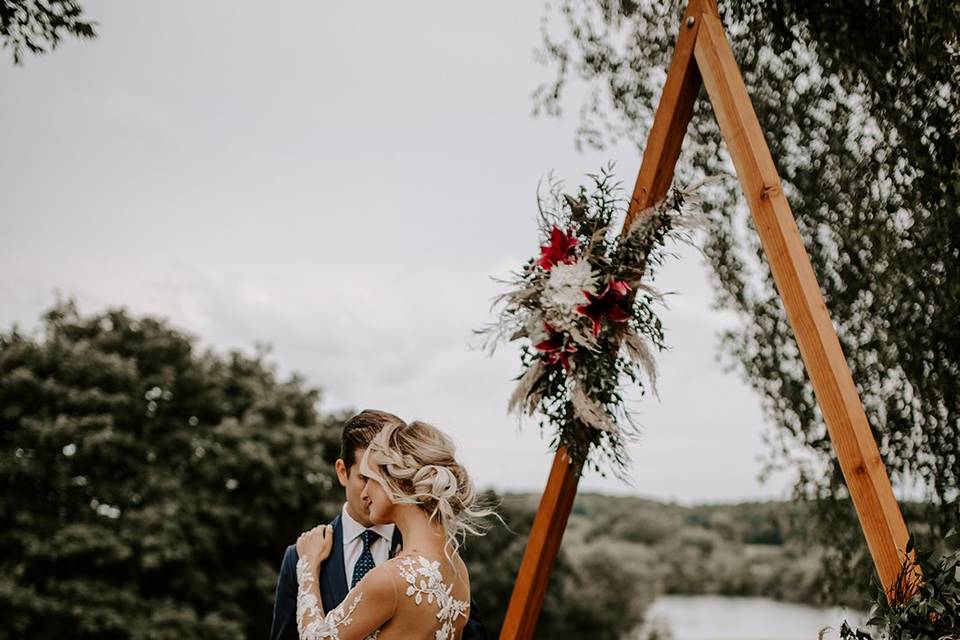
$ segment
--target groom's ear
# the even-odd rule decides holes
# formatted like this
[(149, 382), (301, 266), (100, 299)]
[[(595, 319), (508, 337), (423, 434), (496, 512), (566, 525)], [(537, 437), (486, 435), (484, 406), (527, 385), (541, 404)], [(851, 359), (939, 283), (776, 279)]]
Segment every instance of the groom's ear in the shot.
[(346, 465), (342, 458), (338, 458), (335, 463), (335, 469), (339, 482), (341, 486), (346, 487), (348, 482), (348, 470)]

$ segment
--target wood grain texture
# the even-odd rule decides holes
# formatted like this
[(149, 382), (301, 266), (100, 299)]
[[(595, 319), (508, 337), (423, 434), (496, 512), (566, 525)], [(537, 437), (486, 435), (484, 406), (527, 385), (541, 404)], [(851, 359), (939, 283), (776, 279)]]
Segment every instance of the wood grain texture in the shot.
[(565, 450), (561, 448), (556, 452), (545, 490), (536, 514), (500, 635), (501, 640), (528, 640), (533, 636), (551, 575), (576, 494), (580, 471), (571, 464)]
[[(671, 63), (649, 136), (627, 213), (625, 228), (633, 221), (639, 212), (650, 207), (665, 196), (673, 180), (674, 170), (702, 83), (693, 52), (701, 22), (699, 17), (711, 4), (700, 0), (692, 0), (680, 23), (680, 28)], [(691, 18), (694, 24), (687, 24)]]
[(878, 573), (889, 594), (904, 561), (908, 533), (860, 399), (790, 207), (783, 193), (780, 180), (738, 67), (718, 17), (705, 11), (694, 50), (697, 64), (751, 211), (778, 290), (795, 336)]

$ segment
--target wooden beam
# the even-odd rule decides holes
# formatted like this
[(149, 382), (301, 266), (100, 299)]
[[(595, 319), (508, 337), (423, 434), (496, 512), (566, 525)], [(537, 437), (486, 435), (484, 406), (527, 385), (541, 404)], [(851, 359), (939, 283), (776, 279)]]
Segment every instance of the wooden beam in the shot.
[(565, 451), (562, 447), (556, 453), (545, 490), (536, 514), (500, 635), (501, 640), (528, 640), (533, 636), (551, 575), (576, 494), (579, 472), (571, 463)]
[(803, 243), (737, 64), (718, 16), (705, 11), (697, 20), (701, 22), (694, 50), (697, 64), (751, 211), (778, 290), (806, 367), (879, 576), (889, 595), (904, 562), (908, 533), (861, 402)]
[(682, 19), (674, 53), (646, 146), (626, 218), (625, 228), (631, 223), (639, 212), (651, 206), (664, 197), (672, 182), (674, 171), (702, 82), (693, 54), (700, 25), (699, 15), (705, 11), (716, 11), (716, 4), (711, 0), (691, 0)]
[[(716, 12), (715, 0), (692, 0), (682, 19), (672, 61), (645, 151), (624, 228), (629, 225), (635, 215), (664, 196), (672, 180), (673, 172), (701, 83), (693, 57), (694, 45), (699, 27), (696, 18), (703, 11)], [(538, 509), (501, 631), (500, 640), (528, 640), (532, 638), (576, 493), (579, 471), (571, 466), (564, 452), (560, 451), (556, 455), (547, 485)], [(687, 26), (689, 18), (694, 18), (693, 26)]]

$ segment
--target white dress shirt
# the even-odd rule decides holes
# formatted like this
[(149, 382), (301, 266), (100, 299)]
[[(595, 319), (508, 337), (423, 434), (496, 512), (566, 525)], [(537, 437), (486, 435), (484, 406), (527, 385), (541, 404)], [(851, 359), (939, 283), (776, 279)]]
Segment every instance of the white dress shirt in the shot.
[[(343, 540), (344, 562), (348, 589), (350, 588), (354, 569), (363, 551), (363, 542), (361, 536), (365, 529), (362, 525), (355, 521), (348, 513), (346, 504), (342, 507), (341, 521)], [(369, 527), (379, 535), (371, 544), (371, 553), (376, 564), (379, 565), (389, 559), (390, 548), (395, 528), (394, 523)]]

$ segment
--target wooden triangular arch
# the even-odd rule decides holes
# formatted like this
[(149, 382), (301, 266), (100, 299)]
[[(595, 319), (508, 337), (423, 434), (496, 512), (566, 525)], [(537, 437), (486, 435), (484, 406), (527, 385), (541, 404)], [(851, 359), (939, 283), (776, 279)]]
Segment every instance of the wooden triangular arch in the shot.
[[(705, 87), (752, 214), (779, 293), (787, 313), (878, 574), (890, 598), (905, 558), (908, 532), (817, 281), (739, 69), (721, 23), (715, 0), (691, 0), (683, 17), (672, 60), (645, 151), (625, 224), (667, 194), (699, 89)], [(501, 632), (500, 640), (526, 640), (532, 637), (576, 492), (579, 474), (561, 448), (556, 456), (536, 515)]]

